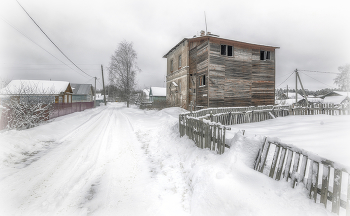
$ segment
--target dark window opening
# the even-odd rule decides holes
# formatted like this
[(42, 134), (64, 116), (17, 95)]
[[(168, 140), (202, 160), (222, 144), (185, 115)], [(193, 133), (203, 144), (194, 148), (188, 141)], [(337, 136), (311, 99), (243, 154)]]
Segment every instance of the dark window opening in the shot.
[(171, 60), (170, 65), (170, 71), (173, 72), (173, 60)]
[(270, 51), (260, 51), (260, 60), (267, 60), (271, 59), (270, 56)]
[(228, 46), (228, 54), (227, 55), (229, 56), (233, 56), (233, 51), (232, 53), (233, 49), (232, 50), (233, 47), (232, 46)]
[(205, 75), (201, 76), (199, 78), (199, 86), (205, 86)]
[(193, 89), (193, 93), (196, 93), (196, 89)]
[(221, 55), (226, 55), (226, 45), (221, 45)]
[(260, 51), (260, 60), (265, 60), (265, 51)]
[(183, 56), (179, 55), (178, 60), (178, 68), (180, 69), (182, 66), (182, 57)]
[(270, 59), (270, 51), (266, 51), (266, 59)]

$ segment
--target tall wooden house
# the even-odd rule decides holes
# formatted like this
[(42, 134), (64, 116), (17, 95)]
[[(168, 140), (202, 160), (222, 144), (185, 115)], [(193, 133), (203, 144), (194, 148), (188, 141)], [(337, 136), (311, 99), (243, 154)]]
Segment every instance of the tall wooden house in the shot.
[(227, 107), (248, 106), (267, 105), (274, 104), (275, 92), (275, 71), (276, 65), (275, 51), (278, 47), (264, 45), (260, 45), (221, 38), (208, 32), (201, 31), (201, 35), (190, 38), (185, 38), (168, 51), (163, 57), (167, 59), (167, 76), (166, 97), (169, 104), (189, 109), (191, 101), (195, 109), (199, 109), (211, 107)]

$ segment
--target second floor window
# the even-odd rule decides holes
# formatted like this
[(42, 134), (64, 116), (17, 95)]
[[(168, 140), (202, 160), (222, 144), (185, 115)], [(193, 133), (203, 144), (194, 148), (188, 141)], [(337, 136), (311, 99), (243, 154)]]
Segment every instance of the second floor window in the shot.
[(205, 75), (201, 76), (199, 78), (199, 86), (205, 86)]
[(262, 51), (261, 49), (260, 54), (260, 60), (270, 60), (271, 59), (270, 56), (270, 51)]
[(178, 60), (178, 68), (180, 69), (182, 66), (182, 55), (179, 55)]
[(170, 71), (173, 72), (173, 60), (171, 60), (170, 63)]
[(233, 46), (225, 45), (221, 45), (221, 55), (229, 56), (233, 56)]

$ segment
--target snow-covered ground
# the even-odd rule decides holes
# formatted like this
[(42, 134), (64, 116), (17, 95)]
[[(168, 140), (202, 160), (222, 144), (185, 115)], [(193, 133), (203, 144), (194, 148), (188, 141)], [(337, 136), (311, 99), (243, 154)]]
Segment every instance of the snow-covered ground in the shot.
[[(177, 126), (179, 113), (185, 111), (179, 108), (170, 108), (159, 111), (146, 111), (135, 108), (126, 108), (121, 102), (107, 105), (58, 118), (47, 124), (23, 131), (0, 131), (0, 215), (211, 215), (333, 215), (320, 204), (314, 204), (307, 196), (307, 192), (302, 185), (293, 190), (288, 183), (275, 181), (251, 168), (259, 147), (263, 140), (263, 136), (254, 136), (247, 127), (241, 128), (247, 130), (247, 136), (231, 132), (231, 149), (227, 149), (224, 155), (218, 155), (208, 150), (197, 148), (192, 141), (185, 137), (180, 138)], [(282, 141), (297, 144), (293, 141)], [(329, 124), (324, 120), (324, 125)]]
[(260, 135), (275, 138), (283, 143), (290, 144), (312, 152), (318, 154), (318, 155), (350, 167), (350, 116), (348, 115), (343, 116), (317, 115), (311, 115), (307, 116), (290, 116), (278, 118), (260, 122), (235, 125), (231, 126), (231, 131), (228, 131), (228, 138), (233, 137), (238, 130), (245, 130), (245, 134), (248, 136)]

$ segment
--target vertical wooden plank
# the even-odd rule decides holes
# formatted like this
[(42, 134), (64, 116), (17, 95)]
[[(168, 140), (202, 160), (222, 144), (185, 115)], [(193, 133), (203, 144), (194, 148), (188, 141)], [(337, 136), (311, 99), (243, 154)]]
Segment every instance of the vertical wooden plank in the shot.
[(283, 166), (284, 162), (286, 157), (287, 149), (282, 147), (281, 154), (279, 162), (277, 171), (276, 176), (275, 180), (276, 178), (276, 180), (280, 180), (281, 174), (282, 174)]
[(320, 203), (323, 203), (327, 208), (327, 203), (328, 187), (329, 183), (330, 167), (328, 165), (324, 164), (323, 163), (323, 168), (322, 181), (321, 196)]
[(284, 172), (283, 178), (287, 179), (285, 180), (288, 181), (289, 173), (292, 161), (293, 155), (293, 151), (289, 150), (288, 149), (287, 159)]
[(265, 147), (266, 141), (265, 143), (266, 139), (266, 137), (262, 146), (259, 150), (258, 155), (255, 162), (254, 169), (254, 170), (258, 170), (259, 165), (261, 161), (261, 158), (263, 150)]
[(260, 172), (262, 173), (265, 166), (267, 156), (269, 151), (270, 145), (270, 144), (267, 140), (266, 138), (265, 140), (266, 144), (265, 147), (267, 149), (262, 152), (262, 156), (261, 165), (259, 165), (260, 167)]
[[(341, 196), (341, 187), (342, 171), (338, 169), (334, 169), (334, 176), (333, 191), (332, 208), (332, 212), (337, 214), (339, 215), (340, 202)], [(348, 214), (348, 210), (347, 208), (347, 212)], [(349, 188), (348, 189), (349, 191)], [(348, 198), (349, 200), (349, 197)]]
[(280, 146), (276, 145), (275, 151), (274, 154), (272, 163), (269, 175), (269, 177), (273, 178), (273, 177), (275, 170), (275, 169), (277, 162), (280, 151), (278, 150), (280, 150)]
[(300, 173), (299, 177), (298, 182), (304, 182), (305, 173), (307, 165), (308, 157), (304, 155), (303, 156), (302, 163), (300, 169)]
[(295, 183), (297, 180), (296, 175), (295, 177), (298, 168), (300, 159), (300, 155), (299, 153), (295, 153), (293, 168), (292, 173), (292, 185), (293, 189), (295, 187)]
[(319, 163), (315, 161), (313, 161), (312, 171), (311, 178), (312, 178), (311, 181), (310, 195), (309, 193), (310, 199), (314, 199), (315, 204), (316, 203), (317, 197), (318, 180), (319, 168)]
[(216, 139), (217, 135), (216, 137), (217, 131), (217, 127), (215, 124), (213, 127), (213, 142), (211, 148), (211, 150), (215, 151), (216, 143)]

